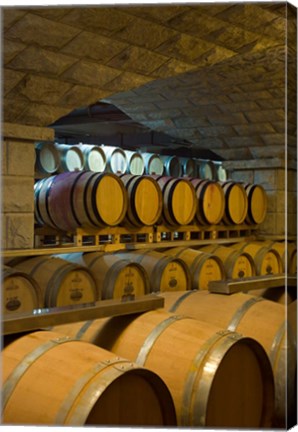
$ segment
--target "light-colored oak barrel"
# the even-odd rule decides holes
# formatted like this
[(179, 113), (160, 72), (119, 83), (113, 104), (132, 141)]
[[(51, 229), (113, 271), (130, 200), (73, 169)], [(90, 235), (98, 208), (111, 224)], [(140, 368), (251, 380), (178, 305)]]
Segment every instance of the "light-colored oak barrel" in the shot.
[(94, 425), (127, 426), (174, 426), (176, 422), (173, 400), (163, 380), (155, 373), (117, 356), (103, 349), (82, 341), (73, 340), (58, 333), (46, 331), (39, 331), (24, 336), (11, 343), (2, 352), (2, 388), (3, 392), (2, 403), (3, 410), (2, 419), (3, 424), (24, 425), (72, 426)]
[(35, 166), (35, 170), (37, 173), (42, 175), (47, 174), (54, 174), (58, 170), (59, 164), (59, 153), (54, 144), (55, 143), (41, 142), (35, 146), (36, 157)]
[(2, 281), (2, 315), (12, 315), (18, 313), (31, 312), (35, 309), (43, 307), (42, 296), (41, 289), (35, 280), (27, 274), (10, 267), (3, 265), (1, 277)]
[(133, 175), (143, 175), (145, 172), (145, 165), (142, 154), (136, 151), (125, 150), (125, 152), (128, 163), (127, 173)]
[(127, 158), (125, 152), (122, 148), (119, 147), (109, 146), (102, 145), (101, 147), (105, 154), (106, 158), (106, 171), (116, 174), (123, 174), (127, 172), (128, 167), (128, 163)]
[(98, 172), (104, 172), (106, 168), (106, 156), (102, 148), (103, 147), (97, 146), (99, 145), (86, 144), (80, 143), (78, 146), (79, 148), (82, 152), (84, 156), (84, 169), (89, 171)]
[(43, 298), (43, 303), (45, 307), (53, 307), (80, 304), (94, 302), (99, 300), (95, 282), (89, 270), (81, 266), (69, 263), (65, 260), (56, 257), (48, 256), (37, 256), (35, 257), (14, 260), (10, 263), (16, 270), (24, 272), (30, 275), (38, 284), (42, 292)]
[(74, 145), (61, 144), (55, 143), (55, 146), (59, 154), (60, 159), (59, 164), (58, 172), (62, 173), (65, 172), (82, 171), (84, 167), (85, 159), (84, 161), (84, 156), (82, 150), (78, 146)]
[(197, 159), (197, 175), (200, 179), (204, 179), (215, 180), (216, 178), (216, 169), (214, 164), (213, 161), (209, 160), (205, 160)]
[[(204, 291), (191, 291), (178, 293), (161, 293), (165, 300), (165, 311), (187, 315), (207, 324), (211, 324), (243, 334), (258, 341), (266, 351), (270, 359), (274, 374), (276, 392), (275, 397), (275, 426), (283, 427), (285, 423), (285, 411), (287, 386), (295, 387), (296, 355), (296, 347), (292, 329), (288, 333), (288, 339), (285, 327), (286, 309), (279, 304), (257, 297), (242, 293), (230, 295), (214, 294)], [(288, 377), (286, 381), (287, 369)]]
[(223, 169), (222, 163), (215, 163), (216, 173), (216, 179), (219, 181), (223, 182), (227, 181), (228, 177), (228, 173), (226, 169), (224, 167)]
[(246, 192), (242, 184), (232, 181), (228, 181), (224, 182), (219, 182), (222, 187), (225, 197), (225, 212), (223, 218), (223, 222), (226, 224), (242, 224), (245, 220), (247, 215), (248, 207), (248, 200)]
[(283, 271), (285, 272), (287, 268), (287, 273), (292, 274), (296, 274), (297, 272), (297, 246), (295, 242), (275, 241), (268, 240), (264, 242), (267, 246), (277, 251), (280, 256), (282, 260), (283, 266)]
[(283, 305), (288, 305), (297, 300), (297, 288), (295, 287), (285, 286), (283, 287), (278, 287), (263, 289), (249, 290), (247, 293), (251, 295), (262, 297), (266, 299), (267, 300), (273, 301), (279, 303)]
[(210, 281), (221, 280), (225, 279), (225, 270), (223, 264), (219, 258), (215, 255), (210, 254), (197, 250), (185, 247), (177, 247), (175, 248), (171, 248), (162, 252), (165, 254), (183, 260), (188, 267), (191, 275), (192, 285), (192, 289), (208, 289), (208, 285)]
[(194, 159), (186, 157), (179, 157), (179, 160), (181, 164), (183, 177), (184, 176), (191, 177), (195, 177), (196, 175), (196, 163)]
[(140, 264), (128, 261), (115, 254), (100, 252), (91, 252), (83, 253), (62, 254), (60, 256), (61, 258), (85, 267), (90, 271), (96, 283), (99, 298), (104, 299), (119, 299), (126, 300), (136, 298), (134, 297), (144, 295), (150, 292), (149, 280), (146, 272)]
[(255, 264), (256, 270), (256, 274), (260, 275), (279, 274), (283, 272), (281, 259), (277, 251), (269, 247), (262, 242), (240, 242), (242, 243), (237, 243), (231, 246), (234, 249), (238, 250), (242, 252), (247, 252), (253, 259)]
[(122, 181), (115, 175), (111, 173), (95, 173), (88, 171), (77, 172), (70, 172), (50, 177), (35, 184), (35, 212), (37, 216), (44, 224), (60, 230), (69, 231), (73, 231), (78, 227), (93, 227), (91, 228), (110, 226), (115, 226), (121, 223), (125, 216), (128, 202), (127, 193)]
[(128, 206), (126, 216), (123, 222), (123, 225), (134, 226), (132, 227), (150, 226), (154, 225), (160, 218), (163, 207), (163, 199), (161, 190), (157, 182), (152, 178), (148, 176), (135, 176), (127, 174), (121, 176), (121, 179), (125, 186), (128, 194)]
[(256, 271), (255, 264), (253, 259), (248, 253), (244, 252), (238, 251), (232, 248), (217, 245), (211, 244), (213, 245), (204, 246), (199, 249), (205, 252), (215, 255), (223, 262), (227, 278), (236, 279), (248, 277), (256, 275)]
[(143, 157), (145, 165), (145, 173), (149, 175), (162, 175), (164, 172), (164, 166), (163, 162), (158, 154), (145, 152), (144, 154), (143, 152)]
[(182, 169), (181, 164), (177, 156), (171, 156), (161, 155), (159, 156), (163, 162), (164, 166), (164, 174), (167, 176), (177, 177), (181, 177), (182, 175)]
[(168, 291), (187, 290), (191, 288), (191, 277), (187, 265), (179, 258), (170, 257), (159, 252), (150, 249), (148, 250), (140, 250), (129, 252), (118, 252), (117, 255), (132, 262), (141, 264), (147, 273), (150, 281), (150, 288), (152, 292), (162, 291)]
[(214, 181), (198, 179), (190, 179), (190, 180), (196, 191), (196, 195), (198, 200), (198, 205), (196, 214), (196, 218), (199, 224), (204, 225), (214, 225), (218, 224), (222, 220), (225, 210), (225, 198), (224, 193), (220, 184)]
[(161, 189), (163, 197), (163, 218), (166, 224), (171, 226), (188, 225), (193, 221), (196, 213), (198, 204), (196, 194), (194, 187), (190, 181), (186, 179), (163, 176), (152, 176), (158, 183)]
[(243, 184), (243, 185), (248, 197), (248, 208), (247, 215), (245, 221), (250, 224), (261, 224), (265, 219), (267, 212), (267, 195), (265, 189), (261, 185), (257, 184), (247, 184)]
[(274, 404), (273, 377), (269, 360), (262, 346), (253, 339), (245, 338), (234, 332), (226, 332), (211, 324), (200, 322), (185, 316), (167, 313), (161, 310), (132, 316), (125, 316), (79, 323), (56, 327), (55, 330), (88, 341), (127, 358), (154, 371), (164, 380), (170, 391), (175, 403), (178, 425), (182, 427), (228, 427), (270, 427)]

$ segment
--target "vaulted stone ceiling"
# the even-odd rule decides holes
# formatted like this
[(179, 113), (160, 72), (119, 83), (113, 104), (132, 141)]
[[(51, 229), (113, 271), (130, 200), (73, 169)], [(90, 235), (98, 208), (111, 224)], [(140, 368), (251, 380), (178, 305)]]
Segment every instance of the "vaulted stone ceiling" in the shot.
[[(3, 56), (4, 78), (3, 107), (4, 121), (31, 125), (46, 126), (75, 109), (101, 101), (113, 103), (135, 120), (154, 130), (165, 132), (173, 137), (189, 140), (195, 147), (211, 149), (226, 159), (244, 159), (283, 155), (285, 140), (285, 64), (295, 69), (294, 59), (296, 26), (295, 15), (287, 3), (239, 3), (144, 6), (48, 8), (3, 8)], [(289, 144), (295, 147), (296, 119), (296, 79), (289, 76), (288, 120)]]

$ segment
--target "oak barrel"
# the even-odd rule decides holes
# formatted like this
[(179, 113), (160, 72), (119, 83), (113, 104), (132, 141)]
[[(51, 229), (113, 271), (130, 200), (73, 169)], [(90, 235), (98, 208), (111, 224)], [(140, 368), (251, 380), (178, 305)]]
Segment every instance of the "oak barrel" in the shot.
[(104, 172), (106, 168), (106, 158), (105, 154), (103, 150), (100, 146), (96, 145), (79, 143), (81, 144), (77, 145), (82, 152), (84, 156), (84, 169), (88, 171), (99, 172)]
[(267, 196), (266, 192), (262, 186), (258, 184), (250, 184), (244, 183), (243, 185), (247, 195), (248, 199), (248, 206), (247, 215), (245, 221), (249, 224), (261, 224), (265, 219), (267, 211)]
[(280, 257), (276, 250), (267, 246), (267, 245), (262, 242), (243, 242), (232, 245), (232, 249), (233, 248), (242, 252), (247, 252), (253, 259), (255, 264), (256, 270), (256, 275), (261, 275), (278, 274), (282, 273), (282, 262)]
[(198, 204), (195, 190), (193, 185), (188, 179), (163, 176), (152, 176), (158, 183), (161, 189), (163, 197), (163, 218), (166, 224), (171, 226), (188, 225), (193, 221), (196, 213)]
[(60, 258), (45, 255), (21, 259), (15, 259), (9, 264), (17, 270), (24, 272), (30, 275), (38, 284), (42, 292), (44, 307), (52, 307), (81, 304), (86, 303), (93, 302), (98, 300), (98, 295), (95, 282), (89, 270), (81, 266), (70, 263)]
[(196, 163), (194, 159), (186, 157), (179, 157), (179, 160), (181, 164), (182, 170), (182, 175), (184, 176), (191, 177), (195, 177), (196, 175)]
[(42, 296), (41, 289), (35, 280), (26, 273), (17, 270), (8, 266), (3, 265), (1, 274), (2, 284), (2, 315), (12, 315), (18, 313), (31, 312), (35, 309), (43, 307)]
[(294, 325), (288, 322), (288, 335), (285, 327), (286, 309), (279, 304), (257, 297), (242, 293), (238, 293), (231, 295), (213, 294), (206, 291), (190, 291), (186, 293), (161, 293), (165, 300), (165, 310), (175, 313), (183, 314), (197, 319), (201, 322), (211, 324), (240, 333), (255, 339), (264, 347), (270, 359), (274, 374), (276, 392), (275, 399), (275, 425), (282, 427), (285, 423), (286, 394), (287, 386), (292, 390), (295, 385), (296, 363), (296, 355), (295, 328), (289, 328)]
[(225, 210), (225, 198), (224, 193), (221, 187), (217, 182), (208, 180), (196, 179), (190, 179), (191, 182), (195, 189), (198, 202), (197, 210), (196, 214), (196, 218), (199, 224), (204, 225), (214, 225), (218, 224), (222, 220)]
[(227, 278), (236, 279), (248, 277), (256, 275), (256, 271), (255, 264), (252, 257), (248, 253), (244, 252), (238, 251), (232, 248), (211, 244), (213, 245), (204, 246), (199, 249), (205, 252), (210, 253), (217, 256), (223, 262)]
[(55, 143), (44, 142), (36, 144), (35, 149), (36, 157), (35, 166), (35, 170), (38, 174), (42, 175), (49, 174), (54, 174), (58, 170), (59, 164), (59, 153), (54, 144)]
[(102, 145), (101, 147), (105, 154), (106, 158), (106, 171), (116, 174), (123, 174), (127, 172), (128, 167), (128, 163), (127, 158), (125, 152), (122, 148), (119, 147), (109, 146)]
[(177, 156), (163, 155), (158, 156), (160, 157), (163, 162), (164, 166), (164, 174), (167, 176), (177, 177), (181, 177), (182, 175), (182, 168), (179, 160)]
[(110, 226), (115, 226), (121, 223), (124, 218), (126, 213), (128, 200), (126, 191), (122, 181), (115, 175), (111, 173), (95, 173), (88, 171), (65, 173), (41, 180), (35, 184), (35, 212), (37, 219), (43, 221), (44, 224), (54, 228), (66, 231), (73, 231), (78, 227), (93, 227), (91, 228)]
[(148, 277), (146, 272), (140, 264), (131, 262), (122, 258), (116, 254), (100, 252), (90, 252), (84, 253), (60, 254), (61, 258), (85, 267), (90, 271), (96, 283), (99, 298), (104, 299), (119, 299), (126, 300), (133, 299), (137, 296), (148, 294), (150, 290)]
[(58, 151), (60, 157), (59, 164), (58, 172), (62, 173), (65, 172), (82, 171), (84, 167), (85, 159), (84, 161), (84, 156), (82, 150), (78, 146), (74, 145), (61, 144), (55, 143), (55, 146)]
[(145, 152), (144, 154), (143, 152), (143, 157), (145, 165), (145, 173), (149, 175), (162, 175), (164, 171), (164, 166), (163, 162), (158, 154)]
[(123, 225), (134, 226), (132, 227), (153, 226), (159, 220), (162, 212), (163, 199), (161, 190), (157, 182), (152, 178), (148, 176), (136, 176), (125, 174), (120, 177), (126, 188), (128, 196), (128, 206), (126, 216), (123, 222)]
[(166, 255), (151, 249), (146, 250), (140, 250), (129, 252), (118, 252), (117, 255), (132, 262), (141, 264), (147, 273), (150, 281), (150, 290), (153, 292), (162, 291), (167, 291), (188, 290), (191, 286), (191, 277), (187, 265), (179, 258), (170, 257)]
[(125, 150), (125, 154), (127, 159), (128, 164), (127, 173), (133, 175), (143, 175), (145, 171), (145, 165), (142, 154), (136, 151), (133, 151)]
[(197, 175), (200, 179), (204, 179), (215, 180), (216, 178), (216, 169), (214, 164), (213, 161), (209, 160), (205, 160), (197, 159)]
[(216, 174), (216, 180), (223, 182), (227, 181), (228, 177), (228, 173), (226, 169), (224, 168), (223, 167), (221, 162), (215, 162)]
[(225, 197), (225, 212), (223, 218), (223, 222), (226, 224), (242, 224), (245, 220), (247, 215), (248, 207), (248, 200), (246, 192), (242, 184), (232, 181), (228, 181), (224, 182), (218, 182), (222, 187)]
[(297, 273), (297, 244), (293, 242), (277, 241), (268, 240), (264, 242), (269, 247), (277, 251), (280, 256), (282, 260), (283, 267), (283, 271), (293, 275)]
[(182, 427), (219, 427), (223, 428), (236, 427), (270, 427), (274, 401), (273, 376), (268, 357), (259, 343), (252, 339), (243, 337), (236, 332), (222, 331), (216, 326), (198, 321), (182, 315), (171, 314), (161, 310), (157, 310), (132, 316), (125, 316), (60, 326), (54, 330), (88, 341), (129, 359), (156, 372), (165, 382), (171, 393), (175, 403), (178, 425)]
[(162, 252), (165, 254), (183, 260), (189, 269), (191, 276), (192, 285), (192, 289), (208, 289), (209, 281), (221, 280), (225, 279), (225, 270), (223, 264), (219, 258), (215, 255), (210, 254), (197, 250), (185, 247), (178, 247), (174, 248), (170, 248)]
[(262, 288), (254, 290), (250, 290), (247, 292), (251, 295), (262, 297), (268, 300), (273, 301), (279, 303), (283, 305), (288, 305), (297, 300), (297, 286), (281, 286), (283, 287), (266, 288)]
[(82, 341), (73, 340), (58, 333), (46, 331), (39, 331), (24, 336), (11, 343), (2, 352), (2, 378), (3, 382), (2, 413), (3, 424), (79, 426), (89, 425), (132, 426), (174, 426), (176, 422), (175, 410), (172, 398), (163, 380), (155, 373), (117, 356), (103, 349)]

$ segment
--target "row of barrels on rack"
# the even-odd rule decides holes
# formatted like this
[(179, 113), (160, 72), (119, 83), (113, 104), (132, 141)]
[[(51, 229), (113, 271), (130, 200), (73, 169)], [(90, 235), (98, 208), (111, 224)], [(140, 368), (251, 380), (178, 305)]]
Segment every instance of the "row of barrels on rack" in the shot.
[[(2, 302), (4, 315), (22, 312), (31, 312), (35, 309), (89, 303), (101, 300), (114, 299), (128, 300), (151, 293), (172, 291), (207, 290), (209, 282), (230, 279), (236, 280), (257, 275), (270, 275), (283, 273), (286, 265), (288, 273), (297, 273), (297, 251), (294, 243), (251, 242), (253, 243), (239, 243), (229, 246), (213, 245), (203, 246), (198, 249), (179, 247), (157, 250), (152, 249), (128, 251), (122, 250), (114, 253), (92, 252), (37, 256), (28, 258), (16, 258), (8, 262), (3, 271), (3, 294)], [(280, 301), (285, 301), (283, 292), (279, 292)], [(263, 290), (262, 295), (270, 297), (270, 293)]]
[(267, 195), (262, 186), (257, 184), (244, 184), (232, 181), (220, 182), (191, 178), (181, 178), (162, 176), (134, 176), (127, 174), (120, 176), (110, 173), (97, 174), (87, 170), (78, 173), (74, 172), (63, 173), (37, 181), (34, 188), (35, 219), (38, 224), (47, 226), (64, 231), (73, 232), (79, 227), (96, 229), (121, 225), (132, 227), (152, 226), (156, 224), (164, 224), (170, 227), (176, 227), (188, 225), (192, 223), (205, 226), (223, 224), (229, 225), (250, 224), (259, 224), (264, 221), (267, 211)]
[(272, 427), (284, 428), (289, 417), (295, 414), (296, 352), (296, 301), (288, 307), (287, 322), (285, 327), (285, 308), (279, 304), (242, 293), (226, 296), (200, 291), (161, 293), (165, 300), (164, 308), (139, 314), (120, 316), (62, 325), (20, 337), (5, 344), (2, 352), (3, 406), (2, 420), (4, 424), (66, 425), (165, 426), (260, 429)]
[(58, 172), (67, 172), (87, 170), (100, 173), (105, 172), (110, 172), (116, 174), (122, 174), (126, 173), (134, 175), (152, 174), (159, 175), (166, 175), (176, 177), (186, 176), (225, 181), (227, 178), (227, 171), (221, 166), (223, 162), (185, 157), (180, 157), (168, 155), (162, 155), (155, 153), (133, 151), (111, 146), (86, 144), (81, 143), (74, 145), (44, 142), (36, 144), (36, 161), (35, 170), (38, 176), (46, 176), (54, 174)]

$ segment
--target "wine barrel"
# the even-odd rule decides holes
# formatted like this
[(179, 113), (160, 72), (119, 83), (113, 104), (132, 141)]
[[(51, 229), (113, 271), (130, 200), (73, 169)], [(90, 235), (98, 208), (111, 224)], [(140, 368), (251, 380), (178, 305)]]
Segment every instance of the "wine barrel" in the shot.
[(256, 270), (256, 275), (263, 275), (278, 274), (282, 273), (282, 262), (280, 257), (278, 253), (273, 249), (267, 246), (262, 242), (251, 242), (247, 243), (242, 241), (241, 243), (237, 243), (231, 246), (234, 249), (238, 250), (242, 252), (247, 252), (253, 259), (255, 264)]
[(263, 243), (272, 249), (274, 249), (280, 256), (282, 261), (283, 267), (283, 272), (286, 272), (290, 274), (297, 274), (297, 247), (296, 243), (292, 242), (276, 241), (268, 240)]
[(86, 425), (121, 426), (174, 426), (176, 422), (175, 410), (172, 398), (167, 387), (161, 378), (155, 373), (119, 357), (103, 349), (82, 341), (73, 340), (58, 333), (46, 331), (38, 331), (19, 338), (2, 350), (2, 377), (3, 381), (2, 420), (3, 424), (24, 425), (82, 426)]
[(145, 173), (151, 175), (162, 175), (164, 171), (164, 166), (163, 162), (158, 154), (145, 152), (144, 154), (143, 152), (143, 157), (145, 165)]
[[(258, 341), (266, 351), (270, 359), (274, 374), (276, 392), (275, 397), (275, 426), (284, 427), (286, 419), (286, 396), (287, 386), (295, 387), (296, 353), (296, 346), (294, 336), (294, 329), (287, 331), (285, 327), (285, 308), (279, 304), (257, 297), (241, 293), (230, 295), (213, 294), (206, 291), (190, 291), (186, 293), (161, 293), (165, 300), (165, 311), (182, 314), (195, 318), (202, 322), (241, 333)], [(286, 382), (287, 368), (288, 376)]]
[(14, 267), (17, 271), (21, 271), (26, 273), (37, 282), (42, 292), (43, 301), (44, 307), (54, 307), (87, 303), (94, 302), (99, 299), (95, 282), (89, 270), (81, 266), (72, 264), (60, 258), (49, 256), (38, 256), (30, 258), (17, 259), (10, 262), (10, 265)]
[(18, 313), (31, 312), (35, 309), (43, 307), (41, 290), (36, 281), (27, 274), (7, 266), (2, 266), (2, 272), (1, 276), (2, 282), (2, 316), (11, 315)]
[(216, 326), (198, 321), (185, 316), (172, 314), (158, 310), (132, 316), (125, 316), (60, 326), (54, 330), (74, 336), (93, 343), (146, 367), (158, 374), (168, 386), (175, 403), (178, 425), (182, 427), (210, 427), (215, 428), (270, 427), (274, 401), (273, 378), (269, 360), (264, 350), (259, 343), (252, 339), (243, 337), (235, 332), (223, 331)]
[(196, 179), (190, 179), (191, 182), (195, 189), (198, 201), (198, 205), (196, 215), (196, 219), (200, 225), (214, 225), (218, 224), (222, 220), (225, 210), (225, 200), (224, 193), (221, 187), (217, 182), (208, 180)]
[(133, 299), (137, 296), (144, 295), (150, 292), (149, 280), (146, 272), (140, 264), (131, 262), (120, 257), (114, 254), (101, 252), (89, 252), (83, 253), (60, 254), (60, 258), (85, 267), (89, 270), (95, 281), (100, 299), (119, 299), (126, 300)]
[(138, 227), (145, 226), (153, 226), (160, 218), (163, 207), (163, 199), (161, 190), (157, 182), (152, 178), (148, 176), (134, 176), (127, 174), (120, 176), (126, 188), (128, 195), (128, 206), (126, 216), (122, 224), (126, 226)]
[(248, 207), (248, 200), (246, 192), (243, 186), (239, 183), (232, 181), (228, 181), (226, 182), (219, 182), (222, 187), (225, 197), (225, 212), (223, 218), (223, 222), (226, 224), (242, 224), (245, 220), (247, 215)]
[(35, 184), (35, 211), (36, 217), (42, 221), (45, 225), (65, 231), (72, 231), (79, 227), (95, 227), (115, 226), (121, 223), (125, 216), (127, 209), (127, 193), (122, 181), (115, 175), (111, 173), (95, 173), (87, 171), (77, 173), (65, 173), (47, 178)]
[(164, 167), (164, 174), (167, 176), (177, 177), (181, 177), (182, 175), (182, 168), (179, 160), (177, 156), (173, 156), (159, 155), (160, 159), (163, 161)]
[(127, 173), (133, 175), (143, 175), (145, 171), (145, 165), (142, 154), (138, 152), (134, 151), (125, 150), (125, 153), (128, 163)]
[(216, 171), (214, 163), (210, 160), (205, 160), (197, 159), (197, 175), (200, 179), (204, 179), (215, 180), (216, 178)]
[(128, 163), (126, 155), (123, 149), (119, 147), (109, 146), (102, 145), (101, 147), (105, 154), (107, 163), (106, 164), (106, 171), (111, 173), (118, 174), (123, 174), (127, 172), (128, 167)]
[(188, 290), (191, 286), (191, 279), (189, 270), (185, 263), (179, 258), (170, 257), (154, 250), (149, 249), (147, 250), (140, 250), (129, 252), (118, 252), (117, 255), (132, 262), (141, 264), (147, 273), (150, 281), (150, 288), (152, 292), (165, 291)]
[(248, 206), (247, 215), (245, 221), (249, 224), (261, 224), (265, 219), (267, 211), (267, 195), (264, 189), (261, 185), (257, 184), (243, 184), (244, 188), (246, 192), (248, 199)]
[(221, 162), (217, 162), (216, 164), (215, 162), (216, 174), (216, 180), (223, 182), (227, 181), (228, 177), (228, 173), (226, 169), (224, 168), (223, 167)]
[(35, 147), (36, 158), (35, 165), (35, 172), (40, 175), (49, 175), (54, 174), (58, 170), (59, 164), (59, 153), (53, 143), (45, 142), (40, 142)]
[[(248, 294), (263, 298), (283, 305), (288, 305), (297, 300), (297, 288), (289, 286), (285, 286), (281, 287), (268, 288), (266, 289), (262, 288), (254, 290), (249, 290)], [(244, 293), (248, 291), (243, 290)]]
[(196, 213), (198, 204), (195, 190), (193, 185), (189, 180), (182, 178), (176, 178), (164, 176), (152, 176), (158, 183), (161, 189), (163, 197), (163, 218), (166, 224), (171, 226), (188, 225), (193, 221)]
[(210, 253), (217, 256), (223, 262), (227, 277), (231, 279), (238, 279), (253, 276), (257, 275), (256, 274), (255, 264), (252, 258), (248, 253), (235, 250), (235, 249), (217, 245), (209, 245), (199, 248), (204, 252)]
[(104, 172), (106, 168), (106, 158), (105, 154), (103, 150), (100, 146), (80, 143), (78, 147), (82, 152), (84, 156), (84, 169), (88, 171), (97, 172)]
[(210, 281), (221, 280), (225, 279), (225, 270), (223, 264), (219, 258), (215, 255), (210, 254), (197, 250), (185, 247), (177, 247), (175, 248), (171, 248), (164, 251), (163, 250), (163, 254), (177, 258), (179, 258), (184, 261), (190, 271), (192, 283), (192, 289), (208, 289), (208, 285)]
[(196, 164), (194, 159), (186, 157), (180, 157), (179, 160), (181, 164), (183, 177), (184, 176), (189, 177), (195, 177), (196, 175)]
[(85, 159), (84, 161), (84, 156), (82, 150), (78, 146), (74, 145), (61, 144), (55, 143), (55, 146), (58, 151), (60, 159), (59, 164), (58, 172), (61, 173), (65, 172), (82, 171), (84, 167)]

